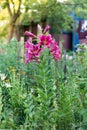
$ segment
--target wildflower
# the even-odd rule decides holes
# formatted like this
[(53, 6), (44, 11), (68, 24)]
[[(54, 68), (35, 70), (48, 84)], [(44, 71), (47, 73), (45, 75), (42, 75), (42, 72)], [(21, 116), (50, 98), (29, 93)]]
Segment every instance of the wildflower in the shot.
[(22, 75), (26, 75), (26, 71), (21, 71), (21, 75), (20, 73), (17, 73), (18, 76)]
[(67, 55), (66, 54), (66, 59), (71, 60), (73, 59), (73, 56)]
[(6, 88), (11, 88), (12, 87), (10, 83), (5, 83)]
[(43, 32), (44, 33), (48, 32), (50, 30), (50, 26), (48, 25), (47, 25)]
[(1, 74), (0, 72), (0, 76), (1, 80), (5, 80), (6, 79), (6, 75), (5, 74)]
[(49, 49), (50, 45), (50, 44), (52, 40), (52, 38), (50, 34), (46, 35), (42, 34), (39, 36), (38, 35), (39, 43), (41, 46), (43, 46), (41, 45), (48, 47)]
[(32, 33), (27, 31), (26, 30), (25, 35), (33, 38), (37, 36)]
[(6, 79), (5, 82), (8, 83), (9, 83), (9, 79)]
[[(28, 42), (27, 44), (27, 41), (25, 45), (26, 49), (26, 54), (25, 52), (26, 59), (26, 63), (30, 62), (34, 60), (38, 60), (40, 58), (40, 54), (42, 50), (40, 47), (40, 44), (35, 45), (31, 43)], [(28, 43), (28, 47), (27, 45)]]

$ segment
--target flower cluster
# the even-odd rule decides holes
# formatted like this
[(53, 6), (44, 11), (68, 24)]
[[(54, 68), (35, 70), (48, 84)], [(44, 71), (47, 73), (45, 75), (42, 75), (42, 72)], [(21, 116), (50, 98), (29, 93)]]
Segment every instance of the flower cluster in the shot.
[[(35, 35), (30, 32), (26, 31), (25, 34), (25, 35), (29, 37), (30, 38), (26, 41), (25, 46), (26, 51), (25, 52), (26, 63), (28, 63), (34, 61), (38, 61), (40, 60), (41, 52), (44, 51), (44, 48), (48, 48), (50, 52), (53, 56), (55, 60), (59, 60), (61, 56), (60, 48), (59, 47), (56, 41), (54, 39), (53, 41), (52, 35), (47, 33), (49, 31), (50, 27), (51, 26), (47, 25), (43, 32), (43, 33), (38, 36)], [(33, 41), (37, 41), (37, 44), (34, 44)]]

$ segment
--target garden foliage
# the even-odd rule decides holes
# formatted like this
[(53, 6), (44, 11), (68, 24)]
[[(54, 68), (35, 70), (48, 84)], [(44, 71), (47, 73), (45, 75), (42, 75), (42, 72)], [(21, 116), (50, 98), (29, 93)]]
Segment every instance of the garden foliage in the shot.
[[(61, 59), (55, 60), (54, 57), (53, 53), (50, 53), (50, 51), (49, 47), (45, 47), (43, 52), (42, 50), (40, 54), (38, 61), (37, 58), (38, 58), (35, 52), (33, 56), (31, 52), (32, 59), (28, 59), (28, 64), (24, 64), (24, 58), (20, 57), (19, 53), (22, 45), (15, 40), (14, 40), (10, 42), (12, 44), (4, 45), (0, 46), (0, 50), (2, 50), (0, 53), (0, 129), (25, 130), (86, 130), (87, 128), (87, 48), (85, 44), (79, 45), (76, 52), (69, 53), (64, 50), (61, 50)], [(35, 44), (34, 47), (36, 46)]]

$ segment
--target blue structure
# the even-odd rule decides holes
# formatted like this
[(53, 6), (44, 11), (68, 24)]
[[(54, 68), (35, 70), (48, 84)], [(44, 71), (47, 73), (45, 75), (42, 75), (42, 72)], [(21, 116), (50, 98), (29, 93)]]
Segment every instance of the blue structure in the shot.
[[(80, 42), (78, 28), (79, 24), (79, 20), (80, 21), (85, 19), (80, 18), (75, 15), (75, 13), (72, 13), (71, 16), (71, 18), (72, 16), (75, 22), (73, 29), (72, 36), (72, 42), (73, 50), (75, 51), (77, 47), (76, 47)], [(80, 31), (81, 33), (81, 30)]]
[(76, 47), (79, 43), (79, 37), (78, 32), (74, 32), (72, 35), (72, 46), (74, 51), (75, 51), (77, 47)]

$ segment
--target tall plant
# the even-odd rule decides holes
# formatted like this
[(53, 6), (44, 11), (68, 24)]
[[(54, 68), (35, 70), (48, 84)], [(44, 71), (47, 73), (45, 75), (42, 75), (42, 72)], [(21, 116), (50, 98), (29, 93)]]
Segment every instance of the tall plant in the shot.
[[(47, 26), (46, 27), (40, 35), (36, 36), (33, 34), (29, 32), (25, 32), (25, 35), (29, 36), (29, 38), (27, 42), (25, 44), (26, 51), (25, 54), (26, 59), (26, 63), (28, 63), (32, 66), (34, 73), (33, 82), (33, 86), (30, 87), (30, 89), (27, 100), (29, 101), (26, 101), (30, 103), (27, 106), (25, 102), (27, 121), (26, 126), (32, 130), (35, 129), (50, 130), (48, 129), (55, 130), (56, 130), (56, 125), (57, 117), (56, 115), (58, 108), (56, 101), (56, 88), (57, 90), (56, 81), (57, 80), (55, 74), (56, 74), (55, 69), (55, 62), (57, 62), (60, 58), (61, 56), (60, 49), (56, 41), (54, 41), (52, 37), (48, 32), (50, 28), (51, 27)], [(33, 43), (34, 41), (36, 44), (35, 46)], [(39, 27), (41, 30), (40, 26)], [(30, 99), (32, 100), (29, 100)]]

